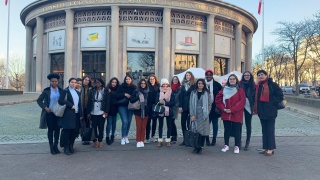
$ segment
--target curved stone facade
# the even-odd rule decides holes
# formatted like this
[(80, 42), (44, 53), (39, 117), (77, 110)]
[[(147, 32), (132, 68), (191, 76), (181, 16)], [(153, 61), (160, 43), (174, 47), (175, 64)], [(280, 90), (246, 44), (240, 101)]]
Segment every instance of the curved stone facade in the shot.
[(107, 80), (115, 76), (122, 80), (125, 74), (130, 74), (139, 78), (154, 73), (159, 77), (170, 78), (174, 75), (191, 67), (213, 68), (216, 74), (222, 75), (234, 70), (240, 71), (251, 70), (252, 52), (252, 37), (258, 26), (257, 20), (248, 12), (231, 4), (215, 0), (210, 1), (198, 0), (57, 0), (53, 2), (43, 0), (39, 0), (24, 8), (21, 13), (21, 20), (26, 28), (26, 91), (40, 91), (49, 84), (45, 76), (52, 72), (60, 73), (63, 77), (61, 83), (71, 77), (81, 77), (85, 75), (90, 75), (94, 77), (101, 77)]

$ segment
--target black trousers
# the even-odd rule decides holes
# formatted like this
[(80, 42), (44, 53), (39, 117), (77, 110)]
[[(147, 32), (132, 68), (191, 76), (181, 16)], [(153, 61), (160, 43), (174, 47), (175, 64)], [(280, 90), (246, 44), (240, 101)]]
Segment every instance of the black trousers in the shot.
[(171, 135), (174, 141), (175, 140), (176, 142), (177, 138), (177, 129), (175, 121), (176, 120), (172, 118), (171, 123)]
[[(172, 117), (166, 117), (167, 131), (167, 138), (170, 138), (171, 134), (171, 125)], [(162, 138), (163, 130), (163, 125), (164, 117), (158, 117), (159, 123), (159, 138)]]
[(276, 149), (275, 136), (275, 119), (260, 119), (261, 124), (262, 128), (262, 135), (263, 149), (272, 150)]
[(209, 137), (207, 136), (201, 136), (201, 146), (203, 149), (206, 137)]
[(250, 113), (246, 110), (244, 110), (245, 116), (246, 134), (247, 132), (246, 137), (246, 141), (249, 142), (251, 138), (252, 126), (252, 114)]
[(87, 112), (85, 108), (83, 112), (84, 112), (84, 117), (81, 121), (80, 119), (81, 131), (80, 130), (81, 134), (81, 138), (85, 129), (86, 128), (90, 128), (90, 120), (91, 119), (87, 118)]
[(225, 145), (228, 145), (229, 147), (229, 139), (231, 135), (233, 135), (235, 139), (235, 146), (236, 146), (240, 147), (241, 143), (241, 133), (242, 123), (238, 122), (234, 122), (227, 120), (223, 120), (224, 128), (224, 137)]
[(58, 124), (59, 117), (55, 116), (52, 112), (46, 114), (46, 118), (48, 130), (47, 135), (50, 147), (51, 146), (57, 146), (59, 141), (60, 129), (59, 125)]
[[(146, 139), (150, 139), (150, 130), (151, 132), (151, 137), (153, 137), (155, 135), (157, 123), (157, 117), (149, 116), (148, 119), (146, 129)], [(151, 121), (152, 123), (152, 132), (151, 129)]]
[[(96, 138), (98, 138), (98, 141), (101, 142), (102, 142), (104, 129), (105, 119), (102, 115), (91, 115), (92, 126), (95, 133)], [(96, 141), (95, 139), (94, 141)]]
[(189, 130), (190, 128), (190, 120), (189, 111), (183, 111), (181, 114), (181, 128), (184, 136), (186, 130)]

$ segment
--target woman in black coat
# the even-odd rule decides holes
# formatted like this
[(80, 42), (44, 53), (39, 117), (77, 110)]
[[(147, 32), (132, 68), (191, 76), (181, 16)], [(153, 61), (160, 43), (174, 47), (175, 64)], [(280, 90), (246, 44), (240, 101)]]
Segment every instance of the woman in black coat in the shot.
[(254, 78), (251, 72), (249, 71), (245, 71), (243, 74), (241, 81), (239, 83), (240, 88), (241, 88), (245, 91), (246, 95), (246, 103), (244, 111), (245, 119), (246, 130), (247, 134), (246, 139), (246, 143), (244, 149), (245, 151), (249, 150), (249, 146), (250, 142), (252, 127), (251, 128), (253, 111), (255, 99), (256, 84), (255, 86)]
[[(192, 72), (188, 71), (187, 71), (182, 81), (182, 83), (179, 102), (179, 111), (181, 114), (181, 126), (183, 134), (184, 135), (186, 130), (189, 130), (190, 123), (189, 108), (189, 101), (191, 92), (195, 89), (195, 86), (196, 80)], [(185, 145), (183, 141), (180, 145), (181, 146)]]
[(116, 97), (117, 100), (119, 113), (122, 121), (122, 136), (121, 145), (124, 145), (129, 143), (128, 135), (129, 133), (131, 122), (133, 114), (133, 110), (129, 110), (128, 107), (129, 100), (133, 92), (137, 87), (137, 86), (133, 84), (133, 80), (131, 76), (127, 75), (126, 75), (124, 79), (124, 81), (118, 89)]
[(269, 78), (267, 72), (263, 70), (259, 70), (257, 73), (258, 79), (258, 84), (256, 89), (255, 104), (254, 110), (256, 115), (258, 114), (261, 123), (262, 129), (263, 149), (258, 153), (269, 156), (273, 155), (276, 148), (275, 137), (275, 121), (278, 113), (277, 104), (281, 102), (284, 98), (281, 88)]
[(75, 152), (74, 151), (73, 147), (75, 140), (79, 133), (80, 123), (80, 118), (82, 119), (83, 118), (83, 114), (81, 105), (81, 101), (80, 94), (79, 92), (75, 90), (76, 84), (76, 78), (70, 78), (69, 81), (69, 87), (61, 91), (60, 96), (58, 102), (61, 105), (66, 105), (66, 107), (65, 111), (63, 115), (59, 120), (59, 124), (63, 129), (63, 138), (62, 136), (64, 143), (64, 152), (66, 155), (70, 155)]
[[(119, 80), (115, 77), (113, 77), (109, 82), (106, 88), (107, 88), (108, 92), (110, 95), (110, 106), (108, 115), (107, 119), (106, 132), (106, 142), (109, 146), (110, 145), (114, 142), (114, 138), (116, 127), (116, 123), (118, 111), (118, 106), (116, 102), (116, 96), (119, 85)], [(111, 132), (111, 140), (110, 137), (110, 130)]]
[(58, 85), (58, 81), (61, 77), (57, 74), (49, 74), (47, 77), (48, 80), (50, 80), (50, 87), (45, 88), (42, 93), (38, 98), (37, 100), (37, 104), (42, 108), (40, 128), (44, 130), (47, 126), (48, 127), (48, 131), (47, 133), (50, 149), (51, 154), (55, 155), (56, 154), (60, 153), (60, 152), (57, 146), (59, 140), (60, 128), (58, 124), (59, 117), (55, 116), (56, 115), (51, 112), (51, 108), (52, 110), (54, 104), (58, 101), (60, 95), (60, 91), (62, 90)]
[(91, 89), (89, 92), (88, 105), (87, 109), (87, 113), (91, 119), (92, 126), (96, 137), (93, 141), (94, 142), (93, 147), (97, 147), (102, 148), (103, 146), (103, 136), (105, 120), (108, 115), (108, 114), (110, 107), (110, 95), (105, 87), (105, 83), (104, 82), (101, 78), (97, 78), (96, 80), (95, 78), (95, 88)]

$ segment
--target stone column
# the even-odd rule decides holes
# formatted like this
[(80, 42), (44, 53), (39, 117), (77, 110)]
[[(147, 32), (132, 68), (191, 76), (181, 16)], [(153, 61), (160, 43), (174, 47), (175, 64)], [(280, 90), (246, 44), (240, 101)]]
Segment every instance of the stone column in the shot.
[(214, 15), (210, 15), (208, 16), (207, 17), (207, 51), (207, 62), (205, 70), (206, 69), (214, 69), (214, 63), (215, 47), (214, 48), (215, 43), (214, 24), (214, 20), (215, 16)]
[(170, 71), (170, 49), (170, 33), (171, 15), (171, 9), (169, 8), (164, 8), (163, 15), (163, 48), (162, 46), (163, 52), (163, 56), (162, 54), (163, 59), (161, 60), (162, 68), (162, 73), (160, 73), (161, 77), (159, 78), (169, 78), (169, 76), (173, 76), (172, 75)]
[(25, 69), (25, 92), (30, 92), (31, 80), (31, 75), (32, 57), (33, 53), (32, 36), (32, 27), (26, 25), (25, 27), (26, 29), (26, 52)]
[(111, 6), (111, 11), (112, 9), (111, 16), (111, 22), (112, 26), (111, 29), (111, 48), (110, 56), (111, 54), (110, 64), (110, 68), (109, 66), (110, 72), (110, 77), (119, 77), (119, 71), (118, 73), (119, 65), (119, 24), (119, 7), (117, 6)]
[(245, 66), (245, 70), (250, 71), (252, 71), (252, 41), (253, 33), (247, 33), (246, 42), (247, 40), (246, 47), (246, 55)]
[(72, 76), (72, 71), (73, 53), (73, 36), (74, 18), (74, 11), (67, 9), (66, 11), (65, 9), (66, 15), (66, 26), (65, 43), (66, 43), (65, 48), (65, 52), (64, 71), (64, 86), (67, 87), (68, 85), (68, 81)]
[(44, 20), (42, 17), (38, 17), (36, 18), (37, 28), (36, 27), (37, 35), (37, 42), (36, 59), (36, 92), (41, 92), (42, 90), (42, 78), (44, 75), (42, 74), (43, 64), (43, 43), (44, 25)]
[(238, 23), (240, 24), (236, 24), (235, 29), (235, 71), (237, 71), (241, 72), (241, 38), (242, 28), (242, 24)]

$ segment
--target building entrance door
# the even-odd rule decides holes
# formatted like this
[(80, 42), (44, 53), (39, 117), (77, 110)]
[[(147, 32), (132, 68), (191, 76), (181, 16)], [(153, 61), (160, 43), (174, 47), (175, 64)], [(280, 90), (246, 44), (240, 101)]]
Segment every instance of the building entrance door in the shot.
[(89, 76), (93, 79), (97, 78), (101, 78), (104, 79), (106, 71), (106, 52), (104, 51), (84, 51), (86, 52), (82, 52), (82, 76)]

